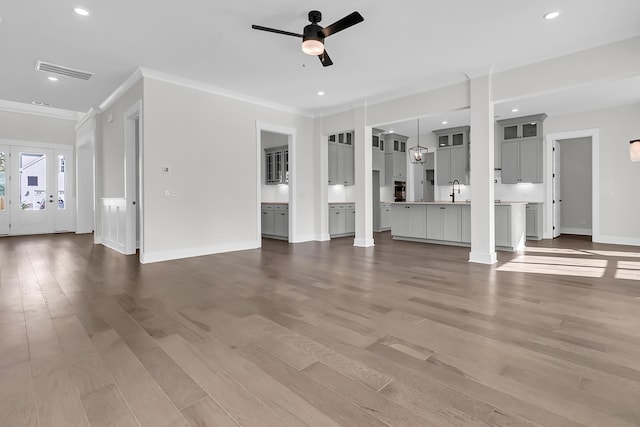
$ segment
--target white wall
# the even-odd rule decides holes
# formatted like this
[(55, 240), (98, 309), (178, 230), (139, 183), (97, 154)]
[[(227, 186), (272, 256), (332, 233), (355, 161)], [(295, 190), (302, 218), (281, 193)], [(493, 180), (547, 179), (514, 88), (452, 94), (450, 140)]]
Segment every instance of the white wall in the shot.
[(73, 146), (75, 143), (75, 121), (49, 117), (45, 117), (29, 114), (0, 111), (0, 138), (5, 139), (21, 140), (25, 141), (69, 145)]
[[(296, 129), (297, 155), (290, 157), (290, 164), (295, 162), (296, 175), (292, 176), (293, 183), (288, 190), (295, 191), (297, 214), (295, 234), (300, 239), (312, 240), (315, 235), (314, 201), (317, 195), (317, 180), (314, 174), (312, 119), (200, 90), (151, 78), (144, 78), (144, 186), (145, 262), (257, 247), (261, 244), (258, 229), (258, 170), (256, 121)], [(172, 173), (162, 175), (160, 165), (170, 165)], [(177, 197), (164, 197), (165, 190), (169, 191)]]
[[(575, 138), (573, 139), (561, 140), (559, 144), (561, 156), (560, 162), (561, 192), (561, 216), (560, 229), (561, 233), (591, 235), (592, 229), (592, 156), (591, 138)], [(628, 197), (633, 197), (633, 192), (629, 192)]]
[(640, 103), (632, 105), (583, 113), (550, 117), (545, 120), (545, 133), (556, 133), (595, 128), (599, 129), (599, 151), (596, 158), (599, 168), (599, 178), (597, 182), (599, 189), (599, 230), (602, 242), (631, 244), (640, 245), (640, 223), (637, 219), (640, 208), (640, 198), (635, 187), (640, 181), (640, 164), (630, 162), (628, 150), (629, 141), (640, 136)]

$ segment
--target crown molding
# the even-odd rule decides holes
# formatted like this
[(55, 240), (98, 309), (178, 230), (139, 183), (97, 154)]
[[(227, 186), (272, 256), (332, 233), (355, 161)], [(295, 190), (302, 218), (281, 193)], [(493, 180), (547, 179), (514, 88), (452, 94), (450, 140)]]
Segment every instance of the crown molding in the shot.
[(98, 114), (97, 110), (93, 108), (91, 108), (88, 112), (81, 117), (77, 123), (76, 122), (75, 129), (76, 131), (82, 126), (89, 120), (94, 117)]
[(193, 89), (253, 104), (277, 110), (310, 118), (315, 118), (314, 114), (308, 111), (272, 102), (259, 98), (231, 91), (223, 88), (192, 80), (144, 68), (140, 68), (143, 77), (166, 82)]
[(23, 103), (5, 100), (0, 100), (0, 111), (33, 115), (43, 117), (52, 118), (75, 121), (79, 120), (83, 113), (67, 110), (44, 106), (39, 106)]
[(113, 92), (100, 104), (98, 108), (95, 108), (96, 113), (100, 113), (111, 107), (118, 99), (135, 85), (143, 76), (140, 68), (138, 68)]

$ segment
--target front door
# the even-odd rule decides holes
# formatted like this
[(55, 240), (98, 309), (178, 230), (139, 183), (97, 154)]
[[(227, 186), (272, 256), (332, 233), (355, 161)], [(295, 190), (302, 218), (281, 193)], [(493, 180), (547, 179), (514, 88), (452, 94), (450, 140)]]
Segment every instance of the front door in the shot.
[(29, 147), (11, 146), (9, 190), (11, 195), (11, 224), (10, 235), (54, 233), (54, 217), (59, 202), (57, 189), (55, 187), (55, 170), (54, 153), (52, 149), (48, 149)]

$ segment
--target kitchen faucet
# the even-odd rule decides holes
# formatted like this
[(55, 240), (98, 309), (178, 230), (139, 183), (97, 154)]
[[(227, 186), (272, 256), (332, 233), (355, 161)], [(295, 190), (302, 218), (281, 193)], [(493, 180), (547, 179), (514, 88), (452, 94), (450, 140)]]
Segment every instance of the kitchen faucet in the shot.
[(456, 178), (452, 183), (452, 192), (450, 195), (452, 199), (452, 203), (455, 203), (455, 188), (456, 182), (458, 185), (458, 194), (460, 194), (460, 183)]

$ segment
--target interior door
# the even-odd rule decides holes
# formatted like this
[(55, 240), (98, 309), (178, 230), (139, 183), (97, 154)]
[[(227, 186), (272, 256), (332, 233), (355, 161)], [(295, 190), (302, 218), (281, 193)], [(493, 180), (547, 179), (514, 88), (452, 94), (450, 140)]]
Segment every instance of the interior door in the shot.
[(55, 184), (55, 177), (54, 154), (52, 149), (48, 149), (29, 147), (11, 146), (11, 165), (10, 185), (11, 197), (11, 235), (54, 233), (55, 212), (57, 208), (57, 191)]
[(561, 222), (561, 204), (562, 200), (561, 191), (561, 179), (560, 160), (561, 156), (560, 143), (554, 141), (553, 164), (553, 238), (560, 236)]
[(6, 235), (10, 233), (9, 220), (9, 199), (8, 195), (9, 187), (9, 150), (7, 146), (0, 146), (0, 235)]

